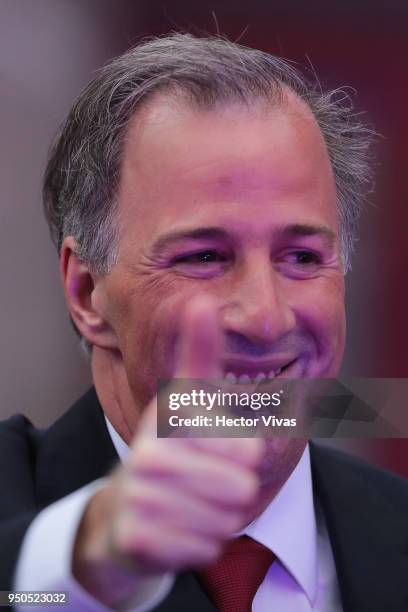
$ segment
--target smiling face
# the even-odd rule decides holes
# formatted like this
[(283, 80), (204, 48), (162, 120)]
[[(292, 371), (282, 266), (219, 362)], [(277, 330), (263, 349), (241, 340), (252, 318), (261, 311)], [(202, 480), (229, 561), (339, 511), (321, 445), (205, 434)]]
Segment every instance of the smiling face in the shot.
[(345, 334), (344, 287), (339, 247), (335, 186), (326, 148), (317, 125), (310, 114), (294, 96), (289, 95), (287, 103), (276, 109), (232, 107), (207, 112), (192, 110), (180, 103), (167, 101), (161, 96), (139, 113), (129, 128), (125, 144), (119, 193), (119, 209), (122, 228), (118, 262), (109, 274), (99, 279), (96, 287), (98, 303), (103, 315), (115, 332), (118, 348), (133, 398), (138, 408), (143, 408), (155, 393), (157, 378), (171, 378), (184, 307), (192, 296), (202, 293), (212, 297), (216, 305), (223, 337), (223, 369), (228, 378), (275, 376), (329, 377), (337, 374), (342, 358)]

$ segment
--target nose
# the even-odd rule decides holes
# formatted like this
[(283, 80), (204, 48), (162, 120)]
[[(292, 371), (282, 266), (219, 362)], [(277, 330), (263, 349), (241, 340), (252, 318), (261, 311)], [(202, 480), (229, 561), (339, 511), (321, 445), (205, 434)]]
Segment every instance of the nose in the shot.
[(288, 280), (280, 277), (279, 273), (274, 270), (270, 261), (255, 259), (251, 262), (246, 263), (235, 277), (232, 283), (228, 288), (229, 293), (226, 303), (221, 312), (221, 321), (224, 332), (229, 339), (238, 346), (250, 345), (269, 351), (270, 347), (295, 329), (296, 323), (296, 315), (292, 305), (289, 300), (286, 284)]

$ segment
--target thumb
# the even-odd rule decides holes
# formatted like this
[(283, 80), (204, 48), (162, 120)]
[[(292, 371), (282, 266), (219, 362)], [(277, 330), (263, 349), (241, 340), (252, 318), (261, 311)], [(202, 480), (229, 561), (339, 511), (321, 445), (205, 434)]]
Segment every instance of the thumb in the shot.
[(183, 327), (179, 341), (178, 354), (175, 371), (175, 378), (200, 379), (222, 378), (221, 357), (221, 333), (217, 318), (217, 312), (214, 300), (206, 296), (199, 296), (190, 301), (186, 306), (183, 318)]
[[(182, 325), (176, 358), (176, 365), (173, 378), (178, 379), (207, 379), (222, 378), (221, 357), (221, 334), (217, 318), (217, 313), (214, 301), (207, 296), (194, 297), (186, 306), (182, 318)], [(138, 433), (148, 437), (156, 437), (158, 415), (156, 395), (145, 409), (138, 429)], [(181, 391), (173, 386), (178, 384), (170, 382), (168, 390)]]

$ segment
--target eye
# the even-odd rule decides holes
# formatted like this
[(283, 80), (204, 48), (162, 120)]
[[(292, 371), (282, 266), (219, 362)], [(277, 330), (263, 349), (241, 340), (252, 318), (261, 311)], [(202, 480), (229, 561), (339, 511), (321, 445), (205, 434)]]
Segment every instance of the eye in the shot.
[(213, 263), (221, 263), (226, 261), (226, 256), (219, 252), (214, 250), (204, 250), (200, 251), (175, 257), (173, 260), (173, 264), (201, 264), (206, 265)]
[(308, 278), (315, 274), (319, 269), (323, 262), (322, 256), (317, 252), (306, 250), (296, 250), (281, 255), (276, 261), (277, 267), (285, 276), (297, 279)]
[(321, 259), (320, 255), (314, 252), (310, 251), (297, 251), (288, 255), (288, 261), (302, 265), (306, 265), (317, 264), (321, 263)]

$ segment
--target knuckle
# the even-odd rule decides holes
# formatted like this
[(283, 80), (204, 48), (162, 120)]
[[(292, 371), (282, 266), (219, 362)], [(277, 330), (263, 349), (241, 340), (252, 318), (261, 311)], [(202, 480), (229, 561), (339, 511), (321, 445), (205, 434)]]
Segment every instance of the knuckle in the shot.
[(246, 505), (252, 502), (257, 494), (259, 489), (259, 481), (258, 477), (254, 474), (246, 472), (248, 473), (244, 476), (243, 476), (240, 482), (240, 502), (245, 505)]
[(129, 531), (126, 534), (124, 531), (118, 539), (117, 544), (121, 556), (134, 561), (145, 561), (149, 559), (153, 550), (153, 543), (148, 532), (143, 530), (138, 530), (133, 532)]
[(155, 446), (151, 440), (147, 440), (142, 439), (138, 443), (133, 449), (131, 460), (131, 469), (138, 471), (155, 466), (159, 456), (158, 449), (155, 449)]
[(220, 537), (227, 537), (239, 528), (242, 524), (243, 518), (242, 514), (231, 511), (230, 510), (227, 514), (224, 510), (217, 518), (213, 523), (213, 532), (215, 536)]
[(241, 461), (245, 462), (246, 465), (253, 467), (258, 464), (261, 459), (265, 449), (265, 440), (258, 438), (254, 438), (252, 439), (248, 439), (242, 440), (243, 443), (239, 450), (239, 456)]
[(264, 439), (254, 438), (254, 439), (247, 440), (251, 443), (248, 449), (248, 453), (253, 461), (254, 463), (258, 463), (265, 451), (266, 444)]
[(133, 538), (131, 538), (131, 532), (128, 528), (126, 523), (122, 523), (119, 528), (115, 529), (113, 534), (112, 541), (112, 546), (113, 552), (121, 557), (129, 558), (133, 556), (134, 551)]
[(152, 496), (150, 497), (138, 497), (132, 499), (131, 504), (133, 510), (137, 510), (138, 517), (145, 517), (151, 520), (161, 517), (165, 513), (166, 509), (165, 505), (162, 500)]
[(229, 534), (233, 533), (243, 527), (244, 516), (243, 513), (230, 513), (228, 517), (228, 523), (227, 530)]
[(215, 561), (220, 555), (222, 550), (223, 542), (218, 542), (206, 540), (200, 547), (200, 549), (196, 557), (192, 559), (191, 563), (198, 567), (205, 566)]

